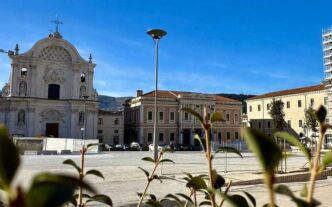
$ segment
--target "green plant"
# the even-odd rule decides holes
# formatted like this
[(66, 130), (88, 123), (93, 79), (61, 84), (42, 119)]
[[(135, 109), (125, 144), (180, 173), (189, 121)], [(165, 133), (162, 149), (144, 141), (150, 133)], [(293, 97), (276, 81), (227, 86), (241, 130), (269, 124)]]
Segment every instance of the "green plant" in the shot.
[(332, 150), (325, 154), (320, 164), (320, 152), (327, 129), (332, 127), (324, 122), (327, 114), (326, 109), (321, 105), (318, 110), (314, 112), (315, 118), (319, 123), (319, 138), (317, 146), (316, 154), (313, 160), (311, 162), (311, 155), (310, 150), (300, 143), (297, 138), (285, 132), (277, 132), (274, 136), (278, 138), (283, 139), (296, 146), (304, 153), (309, 163), (311, 175), (308, 185), (304, 184), (301, 196), (306, 198), (305, 199), (296, 197), (290, 189), (285, 185), (279, 185), (274, 188), (275, 178), (274, 172), (277, 165), (282, 158), (282, 152), (273, 139), (271, 139), (258, 131), (248, 128), (244, 130), (245, 138), (249, 147), (257, 157), (260, 164), (264, 172), (264, 181), (268, 188), (270, 203), (265, 205), (272, 207), (276, 206), (275, 193), (278, 193), (290, 197), (293, 202), (295, 202), (298, 207), (312, 207), (317, 206), (321, 203), (313, 198), (313, 194), (314, 196), (315, 181), (318, 174), (321, 173), (324, 168), (332, 163)]
[[(212, 162), (217, 153), (222, 152), (229, 152), (234, 153), (242, 157), (241, 153), (237, 150), (233, 148), (229, 147), (222, 147), (218, 149), (214, 152), (212, 152), (211, 141), (211, 132), (213, 125), (219, 122), (223, 121), (223, 115), (219, 112), (215, 112), (210, 116), (208, 116), (205, 106), (203, 112), (203, 116), (193, 109), (189, 108), (182, 108), (181, 110), (185, 112), (189, 113), (195, 117), (200, 123), (205, 133), (205, 139), (200, 138), (196, 133), (194, 138), (199, 142), (204, 151), (204, 154), (207, 161), (208, 169), (207, 168), (208, 175), (202, 175), (194, 176), (189, 173), (185, 173), (186, 177), (183, 179), (187, 181), (186, 185), (189, 189), (189, 196), (181, 193), (173, 194), (168, 194), (166, 198), (174, 200), (178, 206), (185, 206), (189, 205), (196, 206), (207, 205), (215, 207), (222, 206), (225, 200), (232, 204), (234, 206), (248, 206), (247, 202), (245, 198), (239, 195), (232, 195), (228, 196), (227, 193), (231, 184), (229, 184), (223, 193), (221, 188), (225, 185), (225, 179), (213, 168), (213, 164)], [(197, 201), (197, 193), (204, 193), (204, 201)], [(220, 203), (217, 202), (216, 195), (220, 195)], [(179, 197), (186, 200), (184, 204)], [(190, 198), (194, 196), (194, 200)], [(246, 203), (246, 205), (242, 204)]]
[[(75, 206), (82, 207), (86, 206), (88, 203), (93, 202), (99, 202), (105, 204), (109, 206), (113, 206), (111, 198), (109, 196), (102, 194), (98, 194), (91, 196), (88, 194), (84, 194), (83, 191), (83, 186), (79, 185), (79, 192), (72, 197), (70, 201), (71, 204)], [(94, 175), (103, 179), (105, 179), (103, 175), (100, 171), (93, 169), (84, 172), (84, 167), (85, 155), (87, 151), (93, 147), (100, 144), (88, 144), (86, 147), (84, 144), (80, 150), (81, 157), (80, 168), (73, 160), (69, 159), (63, 161), (63, 164), (69, 165), (75, 168), (78, 173), (78, 176), (81, 183), (85, 182), (84, 181), (84, 178), (88, 175)], [(82, 200), (85, 198), (85, 201)]]
[(0, 124), (0, 190), (4, 192), (5, 198), (0, 203), (12, 207), (56, 207), (61, 206), (69, 200), (73, 195), (75, 191), (79, 186), (93, 193), (96, 191), (89, 185), (74, 177), (66, 175), (45, 173), (39, 173), (33, 178), (29, 188), (24, 190), (21, 186), (13, 186), (13, 180), (18, 170), (20, 163), (20, 159), (18, 150), (9, 138), (8, 133), (4, 125)]
[(174, 163), (172, 160), (168, 159), (162, 159), (163, 154), (166, 152), (174, 152), (170, 149), (166, 148), (159, 151), (158, 157), (156, 161), (151, 157), (145, 157), (141, 159), (144, 161), (150, 162), (154, 164), (153, 170), (152, 170), (151, 174), (146, 170), (141, 167), (138, 167), (139, 169), (143, 171), (147, 178), (147, 183), (143, 191), (143, 193), (138, 193), (139, 197), (139, 202), (137, 206), (138, 207), (140, 207), (142, 205), (144, 198), (148, 195), (150, 196), (150, 199), (146, 202), (147, 204), (155, 206), (156, 205), (161, 205), (161, 201), (162, 202), (165, 200), (163, 199), (159, 201), (157, 200), (155, 195), (154, 194), (147, 194), (147, 191), (150, 185), (153, 180), (158, 180), (162, 183), (162, 179), (169, 179), (169, 178), (164, 176), (160, 176), (156, 174), (156, 171), (159, 165), (163, 163)]

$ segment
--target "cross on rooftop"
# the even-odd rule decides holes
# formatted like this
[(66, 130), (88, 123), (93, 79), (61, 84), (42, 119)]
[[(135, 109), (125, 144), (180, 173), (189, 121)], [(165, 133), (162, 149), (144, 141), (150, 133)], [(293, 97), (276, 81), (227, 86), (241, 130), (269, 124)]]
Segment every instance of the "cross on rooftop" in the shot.
[(56, 25), (56, 32), (58, 32), (58, 27), (61, 23), (62, 24), (64, 23), (60, 21), (58, 16), (56, 16), (56, 20), (54, 20), (50, 21)]

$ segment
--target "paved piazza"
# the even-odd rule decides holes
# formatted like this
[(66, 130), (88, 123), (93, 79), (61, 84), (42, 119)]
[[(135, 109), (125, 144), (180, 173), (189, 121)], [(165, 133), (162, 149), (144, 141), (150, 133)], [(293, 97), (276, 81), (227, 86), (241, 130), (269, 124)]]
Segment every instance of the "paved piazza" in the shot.
[[(140, 166), (150, 171), (153, 165), (140, 159), (147, 156), (152, 156), (152, 152), (130, 152), (132, 151), (120, 152), (112, 151), (99, 154), (93, 154), (87, 155), (85, 161), (86, 170), (91, 169), (99, 169), (105, 176), (105, 181), (90, 175), (89, 180), (100, 192), (111, 196), (115, 206), (136, 206), (129, 204), (134, 204), (138, 198), (135, 192), (142, 192), (146, 182), (146, 176), (136, 167)], [(69, 166), (62, 165), (62, 161), (69, 158), (79, 162), (80, 155), (24, 155), (22, 158), (22, 165), (18, 176), (16, 182), (28, 186), (29, 182), (34, 174), (44, 171), (66, 173), (77, 173)], [(260, 170), (255, 158), (252, 153), (244, 153), (244, 158), (242, 159), (233, 154), (227, 154), (227, 162), (224, 154), (218, 154), (214, 160), (214, 167), (229, 181), (230, 179), (234, 181), (254, 179), (261, 177)], [(182, 171), (189, 172), (195, 174), (205, 173), (207, 168), (202, 152), (177, 152), (170, 154), (165, 154), (165, 158), (171, 159), (177, 164), (164, 164), (157, 172), (167, 176), (172, 176), (179, 179), (183, 177)], [(149, 191), (161, 197), (169, 193), (175, 193), (179, 192), (188, 193), (183, 183), (171, 180), (165, 180), (162, 185), (158, 181), (154, 181)], [(243, 191), (247, 191), (255, 195), (258, 201), (258, 207), (267, 202), (267, 195), (266, 190), (263, 185), (258, 185), (254, 186), (235, 186), (231, 188), (231, 193), (240, 193)], [(328, 180), (318, 181), (315, 196), (327, 207), (332, 201), (332, 181)], [(287, 171), (293, 171), (299, 170), (305, 164), (305, 158), (301, 156), (293, 156), (288, 159), (287, 164)], [(278, 196), (277, 199), (279, 206), (296, 206), (283, 196)], [(301, 190), (303, 183), (292, 183), (288, 185), (297, 193)]]

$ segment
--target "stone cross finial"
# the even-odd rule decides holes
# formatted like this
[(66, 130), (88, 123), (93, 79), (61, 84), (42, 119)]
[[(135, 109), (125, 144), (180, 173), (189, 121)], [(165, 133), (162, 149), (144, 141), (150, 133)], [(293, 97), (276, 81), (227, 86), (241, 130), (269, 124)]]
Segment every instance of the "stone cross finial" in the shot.
[(90, 52), (89, 59), (89, 63), (92, 63), (92, 54)]
[(18, 44), (16, 44), (15, 49), (15, 55), (19, 55), (19, 48)]
[(56, 20), (54, 20), (50, 21), (56, 25), (56, 32), (58, 32), (58, 27), (61, 23), (62, 24), (64, 23), (60, 21), (58, 16), (56, 16)]

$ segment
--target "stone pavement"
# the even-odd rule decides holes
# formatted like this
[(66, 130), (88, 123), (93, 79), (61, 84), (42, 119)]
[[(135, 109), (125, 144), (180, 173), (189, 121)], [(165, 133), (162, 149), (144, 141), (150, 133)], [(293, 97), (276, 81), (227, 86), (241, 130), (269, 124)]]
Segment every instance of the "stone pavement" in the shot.
[[(152, 156), (152, 152), (133, 152), (129, 151), (123, 152), (112, 152), (87, 155), (85, 161), (86, 164), (85, 169), (98, 169), (104, 174), (105, 180), (100, 179), (91, 175), (88, 179), (100, 192), (111, 196), (115, 206), (134, 206), (138, 198), (135, 192), (142, 192), (146, 182), (146, 178), (143, 172), (136, 167), (140, 166), (149, 171), (152, 170), (153, 165), (140, 159), (147, 156)], [(169, 193), (188, 193), (185, 187), (185, 183), (180, 180), (184, 176), (182, 172), (188, 172), (195, 175), (202, 174), (207, 172), (207, 166), (202, 152), (176, 152), (171, 154), (165, 154), (165, 157), (173, 160), (176, 164), (165, 164), (158, 169), (158, 174), (175, 178), (180, 181), (166, 180), (161, 184), (157, 181), (153, 181), (149, 190), (160, 198)], [(262, 178), (261, 171), (253, 154), (249, 153), (243, 153), (244, 157), (243, 160), (234, 154), (227, 154), (227, 159), (225, 154), (218, 154), (215, 158), (213, 163), (218, 172), (224, 176), (227, 182), (230, 180), (237, 182)], [(26, 155), (22, 157), (23, 163), (15, 183), (20, 183), (25, 186), (28, 186), (29, 182), (34, 174), (44, 171), (66, 173), (77, 173), (69, 166), (62, 165), (62, 161), (69, 158), (79, 162), (79, 155)], [(249, 185), (245, 186), (233, 186), (229, 193), (240, 193), (243, 191), (247, 191), (258, 197), (258, 206), (262, 206), (267, 200), (267, 193), (264, 185)], [(332, 181), (327, 180), (318, 181), (316, 193), (317, 198), (325, 204), (321, 206), (328, 206), (332, 201), (332, 196), (330, 196), (332, 189)], [(287, 171), (298, 171), (305, 165), (306, 161), (303, 156), (293, 156), (287, 159)], [(279, 206), (295, 206), (284, 196), (278, 196), (277, 199)], [(304, 184), (299, 182), (287, 184), (295, 191), (299, 192)]]

